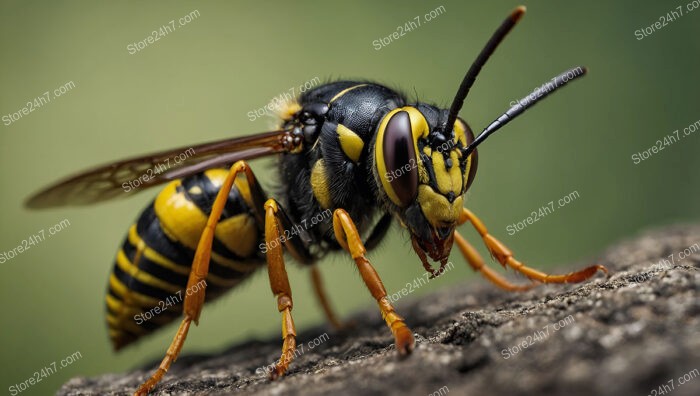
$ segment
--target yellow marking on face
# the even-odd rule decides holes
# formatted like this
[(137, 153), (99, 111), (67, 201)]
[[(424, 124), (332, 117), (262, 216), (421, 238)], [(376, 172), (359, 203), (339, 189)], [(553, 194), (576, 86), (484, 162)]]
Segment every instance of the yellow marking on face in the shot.
[(330, 101), (329, 103), (331, 103), (335, 101), (348, 92), (357, 88), (362, 87), (368, 85), (366, 84), (360, 84), (345, 89), (340, 92), (333, 97)]
[[(418, 138), (426, 138), (429, 133), (429, 126), (426, 119), (419, 110), (411, 106), (407, 106), (394, 109), (385, 115), (382, 119), (379, 126), (376, 140), (375, 155), (375, 162), (380, 180), (383, 188), (390, 200), (398, 206), (401, 206), (400, 201), (393, 189), (388, 178), (389, 173), (386, 168), (383, 143), (386, 126), (393, 115), (401, 111), (406, 111), (409, 115), (412, 131), (412, 138), (414, 146), (414, 151), (418, 157), (419, 149), (417, 145)], [(427, 172), (424, 168), (419, 158), (415, 158), (411, 160), (418, 165), (419, 181), (422, 183), (424, 179), (427, 180)]]
[(456, 120), (454, 125), (455, 139), (455, 143), (460, 141), (465, 148), (467, 143), (466, 134), (466, 127), (460, 119)]
[(434, 227), (440, 227), (450, 225), (456, 223), (461, 213), (463, 204), (463, 197), (460, 195), (450, 204), (446, 197), (435, 192), (429, 185), (421, 184), (418, 189), (418, 201), (423, 213), (430, 224)]
[[(467, 146), (466, 129), (466, 125), (464, 125), (462, 121), (458, 119), (455, 122), (454, 131), (455, 129), (455, 137), (456, 141), (461, 142), (464, 148)], [(462, 191), (466, 190), (468, 179), (473, 158), (471, 153), (468, 158), (463, 176), (463, 180)], [(458, 150), (457, 160), (460, 160), (462, 156), (461, 151), (462, 150)], [(456, 164), (458, 163), (453, 158), (453, 162)]]
[(462, 175), (457, 160), (457, 155), (455, 151), (450, 152), (450, 157), (454, 165), (448, 170), (445, 165), (443, 153), (435, 151), (432, 156), (432, 163), (438, 189), (442, 194), (447, 194), (452, 191), (455, 195), (460, 195), (463, 187), (462, 184)]
[(319, 159), (314, 165), (311, 172), (311, 183), (313, 194), (323, 209), (327, 209), (332, 207), (332, 199), (329, 188), (324, 159)]
[(356, 163), (358, 162), (361, 154), (364, 147), (364, 141), (356, 133), (345, 126), (341, 124), (338, 124), (336, 131), (338, 135), (341, 147), (344, 153), (352, 160)]

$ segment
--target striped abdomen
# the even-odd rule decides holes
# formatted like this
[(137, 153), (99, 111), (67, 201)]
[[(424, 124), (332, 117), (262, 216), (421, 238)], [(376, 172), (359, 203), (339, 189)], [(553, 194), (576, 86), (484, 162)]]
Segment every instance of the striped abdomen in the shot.
[[(227, 174), (227, 169), (213, 169), (197, 175), (169, 183), (142, 213), (135, 224), (131, 226), (117, 257), (110, 277), (106, 300), (109, 335), (116, 350), (180, 317), (190, 270), (196, 247), (219, 189)], [(258, 247), (264, 240), (264, 234), (252, 211), (252, 201), (245, 177), (241, 175), (237, 179), (216, 230), (208, 276), (206, 280), (206, 295), (207, 301), (219, 296), (239, 283), (255, 270), (265, 264), (264, 257)]]

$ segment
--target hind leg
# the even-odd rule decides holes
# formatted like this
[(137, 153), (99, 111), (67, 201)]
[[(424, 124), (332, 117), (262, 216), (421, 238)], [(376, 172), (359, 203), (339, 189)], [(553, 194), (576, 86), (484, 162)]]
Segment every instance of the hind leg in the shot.
[(192, 322), (198, 324), (199, 319), (205, 298), (206, 280), (209, 270), (209, 264), (215, 230), (220, 218), (237, 175), (243, 172), (246, 176), (249, 185), (253, 194), (254, 201), (259, 200), (255, 196), (260, 189), (253, 173), (249, 166), (243, 161), (237, 161), (230, 169), (228, 174), (221, 187), (213, 204), (205, 227), (199, 240), (186, 288), (193, 293), (185, 293), (183, 319), (161, 363), (155, 373), (137, 389), (134, 395), (145, 395), (157, 385), (180, 354)]

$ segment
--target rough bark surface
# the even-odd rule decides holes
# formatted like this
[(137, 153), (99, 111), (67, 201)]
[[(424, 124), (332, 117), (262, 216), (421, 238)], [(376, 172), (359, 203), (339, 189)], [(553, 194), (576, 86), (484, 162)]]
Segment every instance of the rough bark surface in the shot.
[[(610, 277), (599, 275), (584, 284), (543, 286), (524, 293), (507, 293), (481, 279), (418, 299), (404, 298), (395, 305), (417, 335), (417, 348), (409, 358), (399, 359), (391, 343), (393, 339), (374, 308), (354, 315), (353, 320), (361, 325), (351, 332), (337, 333), (320, 326), (299, 333), (298, 342), (304, 344), (304, 353), (295, 359), (287, 376), (271, 382), (257, 370), (279, 358), (280, 339), (246, 342), (214, 355), (182, 356), (155, 391), (155, 395), (395, 395), (448, 395), (661, 395), (660, 387), (674, 385), (669, 395), (700, 395), (700, 302), (698, 298), (700, 250), (681, 260), (678, 254), (700, 242), (700, 225), (671, 227), (650, 232), (608, 249), (596, 261), (610, 268)], [(153, 370), (151, 365), (129, 373), (72, 379), (59, 390), (58, 395), (128, 395)], [(329, 339), (311, 350), (306, 344), (326, 332)], [(564, 267), (569, 269), (582, 267), (578, 263)]]

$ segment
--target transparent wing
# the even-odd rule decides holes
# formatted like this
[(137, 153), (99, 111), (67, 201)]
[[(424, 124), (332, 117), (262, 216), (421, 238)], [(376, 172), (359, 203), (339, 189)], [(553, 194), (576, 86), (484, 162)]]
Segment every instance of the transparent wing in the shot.
[(86, 205), (120, 197), (126, 197), (150, 187), (212, 168), (231, 164), (239, 160), (246, 160), (288, 151), (294, 146), (291, 130), (278, 130), (249, 136), (228, 139), (187, 147), (183, 147), (124, 160), (91, 169), (60, 181), (36, 193), (25, 202), (25, 206), (33, 209), (72, 205)]

